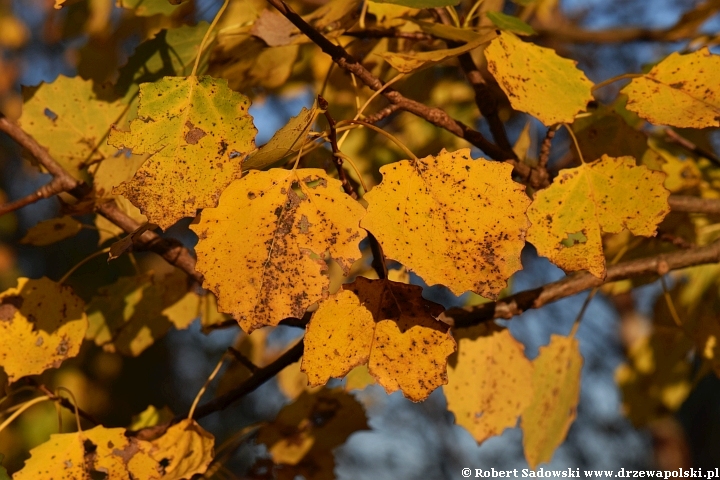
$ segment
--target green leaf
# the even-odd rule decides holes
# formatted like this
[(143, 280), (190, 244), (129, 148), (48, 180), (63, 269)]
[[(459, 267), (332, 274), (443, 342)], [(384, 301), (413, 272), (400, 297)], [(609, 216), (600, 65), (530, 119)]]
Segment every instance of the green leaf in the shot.
[(136, 16), (168, 15), (172, 14), (181, 2), (173, 1), (172, 3), (168, 0), (117, 0), (116, 4), (119, 7), (132, 10)]
[(414, 8), (420, 9), (429, 8), (433, 8), (458, 5), (460, 2), (460, 0), (372, 0), (378, 3), (388, 3)]
[(4, 454), (0, 454), (0, 480), (11, 480), (7, 472), (7, 471), (1, 464), (4, 458)]
[(497, 27), (503, 30), (515, 33), (519, 35), (535, 35), (537, 32), (529, 25), (517, 17), (498, 12), (487, 12), (486, 15)]

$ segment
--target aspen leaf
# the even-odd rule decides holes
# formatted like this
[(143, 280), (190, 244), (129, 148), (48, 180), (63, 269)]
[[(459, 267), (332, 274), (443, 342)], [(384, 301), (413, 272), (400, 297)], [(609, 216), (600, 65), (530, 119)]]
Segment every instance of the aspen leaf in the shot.
[(181, 2), (171, 2), (168, 0), (116, 0), (116, 6), (122, 8), (130, 10), (137, 16), (167, 15), (171, 15)]
[(299, 362), (296, 362), (288, 366), (278, 373), (277, 377), (278, 386), (280, 390), (288, 399), (293, 400), (297, 398), (302, 392), (307, 391), (311, 393), (320, 390), (322, 386), (310, 386), (306, 373), (301, 370), (301, 366)]
[(78, 77), (70, 78), (60, 75), (53, 83), (44, 83), (37, 87), (23, 89), (24, 103), (22, 116), (19, 122), (23, 129), (49, 150), (50, 154), (73, 176), (80, 179), (80, 171), (91, 163), (107, 158), (115, 154), (117, 149), (107, 144), (106, 140), (111, 124), (119, 119), (126, 107), (122, 102), (115, 100), (111, 87), (95, 85)]
[(30, 279), (20, 277), (17, 286), (0, 293), (0, 366), (3, 366), (11, 383), (24, 376), (39, 374), (50, 368), (57, 368), (64, 360), (77, 356), (88, 325), (88, 319), (83, 311), (84, 305), (81, 299), (76, 296), (69, 287), (54, 282), (46, 278)]
[(249, 101), (246, 97), (230, 90), (226, 81), (205, 76), (201, 77), (166, 77), (154, 83), (141, 85), (138, 118), (131, 123), (129, 132), (112, 129), (108, 141), (119, 148), (130, 148), (136, 154), (152, 154), (131, 179), (112, 190), (114, 194), (123, 195), (141, 210), (151, 222), (157, 224), (164, 230), (183, 217), (195, 216), (198, 209), (215, 206), (220, 193), (230, 182), (240, 177), (242, 160), (254, 147), (255, 128), (248, 113)]
[(297, 479), (295, 475), (304, 473), (304, 477), (322, 480), (334, 480), (333, 470), (334, 466), (332, 450), (343, 444), (353, 432), (368, 429), (366, 416), (362, 405), (351, 395), (339, 389), (330, 390), (324, 389), (314, 393), (304, 392), (291, 404), (284, 407), (273, 422), (261, 428), (258, 433), (257, 442), (266, 445), (273, 461), (280, 466), (277, 470), (278, 478)]
[(489, 70), (507, 96), (513, 108), (532, 115), (548, 126), (558, 123), (572, 123), (576, 114), (586, 109), (587, 103), (593, 99), (591, 92), (592, 85), (583, 72), (576, 68), (576, 62), (561, 57), (553, 50), (522, 41), (511, 33), (503, 32), (484, 50)]
[[(419, 26), (423, 32), (427, 33), (437, 38), (447, 40), (458, 42), (464, 42), (469, 43), (475, 41), (480, 35), (477, 31), (470, 29), (457, 27), (440, 23), (431, 22), (410, 18), (406, 19)], [(404, 16), (407, 12), (403, 12)]]
[(621, 92), (628, 96), (627, 109), (637, 113), (641, 117), (655, 124), (694, 128), (716, 127), (720, 125), (720, 88), (717, 81), (717, 74), (720, 69), (720, 56), (714, 55), (706, 47), (694, 52), (683, 55), (674, 52), (654, 67), (646, 75), (632, 80)]
[(492, 22), (497, 27), (503, 30), (514, 33), (518, 35), (535, 35), (537, 32), (529, 25), (518, 17), (505, 14), (501, 12), (489, 11), (485, 14)]
[(456, 423), (469, 431), (479, 444), (490, 437), (501, 434), (504, 430), (515, 426), (519, 417), (531, 402), (533, 389), (532, 383), (533, 369), (531, 362), (525, 357), (523, 345), (513, 338), (508, 330), (491, 324), (484, 324), (479, 326), (461, 330), (455, 336), (458, 346), (458, 351), (448, 359), (448, 383), (443, 388), (448, 404), (448, 409), (455, 414)]
[(163, 408), (159, 409), (152, 405), (149, 405), (144, 411), (132, 417), (131, 423), (128, 429), (132, 431), (136, 431), (141, 429), (155, 426), (163, 423), (170, 422), (174, 416), (174, 415), (168, 406), (164, 406)]
[(214, 294), (207, 292), (200, 297), (200, 317), (202, 329), (204, 333), (207, 333), (218, 326), (222, 324), (229, 319), (229, 316), (218, 311), (217, 300)]
[(551, 186), (537, 193), (527, 213), (532, 225), (528, 231), (527, 240), (537, 248), (539, 254), (546, 257), (567, 272), (584, 269), (599, 278), (604, 278), (606, 272), (601, 233), (620, 233), (625, 227), (635, 235), (654, 236), (658, 225), (669, 212), (668, 199), (669, 193), (663, 186), (665, 175), (642, 166), (637, 166), (634, 157), (615, 157), (604, 156), (594, 163), (584, 163), (579, 167), (561, 170)]
[(179, 272), (174, 272), (159, 280), (153, 279), (151, 273), (132, 277), (121, 277), (115, 284), (98, 289), (98, 295), (92, 299), (87, 308), (90, 327), (88, 328), (86, 338), (93, 341), (107, 351), (116, 352), (130, 356), (137, 356), (158, 339), (165, 335), (170, 327), (171, 321), (164, 313), (165, 309), (177, 303), (187, 290), (186, 277)]
[(26, 462), (24, 467), (13, 476), (13, 480), (72, 480), (96, 478), (119, 479), (138, 478), (149, 479), (161, 479), (160, 464), (148, 455), (150, 444), (125, 435), (125, 428), (106, 428), (102, 426), (98, 426), (81, 432), (51, 435), (49, 440), (30, 451), (31, 456)]
[(302, 370), (307, 373), (311, 385), (323, 385), (332, 377), (343, 377), (355, 367), (367, 363), (370, 374), (390, 393), (401, 389), (405, 397), (417, 402), (426, 399), (434, 389), (447, 382), (446, 362), (448, 356), (455, 351), (456, 344), (449, 332), (449, 326), (435, 319), (444, 310), (441, 306), (421, 298), (421, 287), (384, 280), (374, 280), (358, 277), (355, 282), (343, 286), (343, 290), (322, 303), (309, 322), (305, 339), (305, 350), (302, 362)]
[(423, 52), (399, 53), (387, 52), (377, 53), (394, 68), (402, 73), (409, 73), (422, 67), (430, 66), (441, 62), (445, 60), (473, 50), (481, 45), (490, 41), (497, 36), (492, 32), (488, 34), (479, 36), (464, 45), (449, 49), (434, 50)]
[(149, 453), (159, 464), (163, 466), (161, 480), (177, 480), (188, 479), (197, 474), (201, 475), (206, 472), (207, 468), (214, 456), (214, 437), (200, 426), (194, 419), (185, 419), (170, 427), (162, 436), (152, 441), (152, 448)]
[(242, 179), (231, 184), (222, 194), (218, 208), (206, 209), (190, 227), (200, 237), (196, 249), (198, 260), (196, 269), (204, 274), (203, 286), (217, 294), (219, 311), (230, 313), (247, 333), (262, 326), (276, 325), (286, 317), (301, 317), (310, 305), (327, 297), (329, 281), (324, 273), (327, 268), (324, 259), (327, 252), (340, 265), (346, 275), (353, 262), (361, 256), (358, 244), (367, 235), (357, 227), (364, 210), (362, 206), (343, 192), (340, 182), (327, 176), (322, 169), (300, 169), (293, 171), (272, 169), (264, 172), (252, 171)]
[(305, 141), (315, 118), (318, 112), (318, 108), (314, 107), (310, 109), (303, 108), (299, 114), (291, 119), (288, 123), (278, 130), (268, 142), (257, 150), (251, 153), (244, 161), (242, 165), (243, 170), (248, 170), (255, 169), (262, 170), (275, 164), (292, 154), (297, 154)]
[(511, 179), (512, 167), (507, 164), (480, 159), (472, 161), (469, 148), (452, 152), (441, 151), (437, 156), (431, 156), (415, 161), (401, 161), (382, 167), (383, 181), (364, 196), (370, 206), (360, 225), (378, 238), (387, 257), (394, 259), (419, 275), (429, 285), (442, 284), (458, 295), (468, 290), (493, 299), (507, 284), (506, 280), (515, 272), (521, 269), (520, 254), (525, 242), (525, 232), (529, 224), (525, 212), (530, 201), (524, 193), (524, 187)]
[(28, 230), (27, 234), (19, 241), (23, 244), (29, 244), (37, 246), (45, 246), (75, 236), (82, 228), (82, 224), (73, 218), (68, 216), (61, 217), (43, 221)]
[(540, 347), (538, 356), (533, 362), (533, 390), (532, 401), (522, 414), (523, 444), (526, 458), (531, 468), (536, 468), (538, 464), (550, 461), (555, 450), (563, 442), (570, 427), (576, 416), (580, 390), (580, 377), (583, 361), (579, 351), (578, 341), (572, 337), (565, 337), (552, 334), (549, 345)]
[(344, 388), (346, 391), (361, 390), (365, 389), (366, 387), (375, 383), (374, 377), (369, 372), (367, 365), (360, 365), (353, 368), (345, 377), (345, 383)]

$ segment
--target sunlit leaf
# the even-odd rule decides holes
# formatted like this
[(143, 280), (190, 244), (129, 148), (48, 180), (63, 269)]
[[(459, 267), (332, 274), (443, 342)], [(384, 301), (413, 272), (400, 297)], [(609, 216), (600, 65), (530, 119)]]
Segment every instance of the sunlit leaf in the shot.
[(125, 196), (145, 214), (150, 221), (166, 229), (183, 217), (194, 217), (198, 209), (216, 206), (220, 193), (230, 182), (240, 177), (242, 160), (253, 149), (256, 131), (248, 113), (249, 99), (230, 90), (224, 81), (205, 77), (166, 77), (154, 83), (141, 85), (139, 118), (133, 121), (129, 131), (112, 130), (108, 141), (119, 148), (130, 148), (136, 154), (151, 154), (150, 158), (141, 166), (131, 181), (114, 188), (113, 193)]
[(344, 192), (339, 181), (328, 177), (322, 169), (299, 169), (295, 171), (273, 169), (265, 172), (252, 171), (241, 180), (230, 185), (221, 196), (218, 208), (204, 210), (198, 220), (190, 227), (200, 238), (196, 248), (198, 258), (197, 269), (205, 276), (204, 286), (216, 294), (220, 311), (232, 314), (246, 332), (267, 325), (276, 325), (286, 317), (301, 317), (310, 305), (326, 297), (329, 282), (324, 273), (327, 267), (324, 258), (327, 253), (347, 272), (353, 262), (361, 256), (358, 245), (366, 234), (357, 226), (365, 209)]
[(602, 233), (618, 233), (627, 227), (634, 235), (654, 236), (658, 225), (669, 212), (667, 201), (669, 193), (663, 186), (664, 174), (653, 171), (644, 166), (637, 166), (633, 157), (614, 157), (603, 156), (600, 160), (574, 168), (561, 170), (550, 187), (537, 193), (527, 213), (532, 225), (528, 231), (527, 240), (537, 247), (538, 252), (566, 271), (585, 270), (600, 278), (605, 276), (605, 259), (602, 249)]
[(485, 324), (473, 328), (460, 330), (455, 336), (458, 343), (458, 352), (448, 359), (448, 384), (443, 387), (448, 404), (448, 409), (455, 414), (456, 423), (469, 431), (479, 444), (490, 437), (501, 434), (504, 430), (515, 426), (519, 417), (533, 399), (533, 368), (531, 363), (524, 355), (524, 346), (513, 338), (508, 330), (497, 327), (493, 324)]
[(558, 123), (571, 123), (577, 113), (585, 110), (587, 103), (593, 99), (591, 92), (592, 83), (587, 78), (584, 73), (576, 68), (576, 62), (561, 57), (553, 50), (522, 41), (511, 33), (502, 32), (485, 50), (488, 68), (508, 98), (514, 109), (531, 114), (548, 126)]
[(332, 377), (343, 377), (355, 367), (367, 363), (370, 374), (390, 393), (400, 389), (406, 397), (414, 401), (424, 400), (433, 390), (447, 382), (446, 364), (448, 356), (455, 351), (456, 344), (449, 332), (449, 326), (435, 319), (442, 311), (442, 307), (421, 298), (421, 287), (384, 280), (369, 280), (359, 276), (354, 283), (343, 286), (343, 290), (323, 303), (313, 316), (307, 328), (302, 368), (308, 375), (311, 385), (323, 385)]
[(70, 78), (60, 75), (53, 83), (44, 83), (37, 87), (23, 88), (24, 102), (23, 115), (18, 123), (42, 145), (47, 148), (52, 156), (72, 175), (80, 178), (80, 171), (92, 163), (114, 155), (118, 149), (107, 144), (107, 136), (110, 130), (110, 126), (121, 118), (126, 106), (115, 98), (111, 86), (99, 86), (78, 77)]
[(655, 124), (697, 128), (714, 127), (720, 126), (720, 87), (717, 80), (717, 73), (720, 69), (720, 56), (712, 54), (707, 47), (694, 52), (682, 55), (676, 52), (671, 54), (645, 75), (634, 79), (621, 92), (628, 95), (627, 108), (647, 120)]
[(538, 464), (550, 461), (556, 448), (563, 442), (572, 423), (576, 417), (580, 391), (580, 375), (583, 363), (576, 338), (559, 336), (552, 334), (549, 345), (540, 347), (538, 356), (533, 362), (533, 375), (532, 379), (534, 391), (530, 405), (523, 411), (521, 424), (523, 433), (523, 444), (526, 458), (531, 468), (535, 469)]
[(443, 284), (459, 295), (469, 290), (484, 296), (495, 297), (507, 284), (507, 279), (516, 271), (521, 269), (520, 254), (525, 242), (525, 231), (529, 225), (525, 211), (530, 202), (521, 185), (511, 180), (511, 165), (481, 159), (471, 160), (469, 148), (453, 152), (445, 152), (414, 161), (401, 161), (382, 167), (383, 181), (364, 196), (368, 203), (368, 212), (360, 224), (378, 239), (387, 257), (398, 261), (419, 275), (428, 285)]
[(54, 282), (44, 277), (39, 279), (30, 279), (20, 277), (17, 286), (0, 293), (0, 364), (4, 369), (10, 382), (27, 375), (39, 374), (50, 368), (58, 368), (63, 361), (77, 355), (88, 326), (88, 319), (83, 311), (84, 305), (83, 301), (75, 295), (69, 287)]

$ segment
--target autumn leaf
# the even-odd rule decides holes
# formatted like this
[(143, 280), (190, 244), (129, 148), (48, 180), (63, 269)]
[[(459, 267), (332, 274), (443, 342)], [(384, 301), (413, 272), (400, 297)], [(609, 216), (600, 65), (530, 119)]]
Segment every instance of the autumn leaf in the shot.
[(502, 32), (485, 50), (488, 68), (508, 98), (513, 108), (532, 115), (548, 126), (558, 123), (572, 123), (576, 114), (586, 109), (587, 103), (593, 99), (591, 92), (592, 85), (583, 72), (576, 68), (576, 62), (561, 57), (553, 50), (522, 41), (512, 33)]
[(112, 130), (108, 142), (119, 148), (129, 148), (136, 154), (151, 154), (132, 179), (115, 188), (112, 193), (125, 196), (145, 214), (149, 220), (165, 230), (181, 218), (196, 215), (198, 209), (216, 206), (218, 197), (224, 188), (240, 176), (242, 159), (254, 148), (255, 129), (248, 113), (249, 99), (227, 88), (227, 81), (205, 77), (165, 77), (161, 80), (140, 86), (140, 105), (137, 119), (132, 122), (129, 131)]
[(446, 364), (448, 356), (455, 351), (456, 344), (449, 332), (449, 326), (435, 319), (444, 310), (441, 306), (421, 298), (421, 287), (384, 280), (370, 280), (359, 276), (355, 282), (343, 286), (343, 290), (322, 303), (309, 322), (305, 339), (305, 351), (302, 361), (302, 370), (307, 373), (311, 385), (323, 385), (332, 377), (343, 377), (355, 367), (367, 363), (370, 374), (390, 393), (400, 389), (406, 397), (417, 402), (425, 399), (433, 390), (447, 382)]
[(266, 445), (273, 460), (278, 466), (275, 471), (277, 478), (290, 480), (299, 475), (316, 480), (334, 480), (333, 449), (343, 444), (353, 432), (368, 429), (366, 416), (362, 405), (351, 395), (339, 389), (331, 390), (324, 389), (314, 393), (304, 392), (291, 404), (284, 407), (273, 422), (258, 431), (257, 442)]
[(20, 243), (38, 246), (45, 246), (74, 236), (78, 234), (82, 228), (82, 224), (73, 218), (68, 216), (61, 217), (43, 221), (28, 230), (27, 234), (20, 240)]
[(250, 154), (243, 162), (242, 166), (243, 170), (248, 170), (255, 169), (262, 170), (272, 166), (290, 155), (297, 154), (304, 143), (315, 119), (319, 110), (315, 107), (308, 109), (303, 107), (300, 113), (296, 116), (291, 118), (288, 123), (279, 129), (266, 144)]
[(504, 430), (515, 426), (519, 417), (530, 403), (533, 397), (533, 365), (524, 355), (524, 346), (513, 338), (508, 329), (500, 328), (493, 324), (483, 324), (478, 326), (461, 330), (455, 336), (458, 346), (458, 351), (448, 359), (448, 384), (443, 387), (448, 404), (448, 409), (455, 414), (456, 423), (469, 431), (479, 444), (490, 437), (501, 434)]
[(329, 281), (325, 274), (325, 255), (329, 253), (346, 274), (353, 262), (361, 256), (358, 245), (366, 234), (357, 227), (364, 210), (362, 206), (343, 192), (340, 182), (327, 176), (323, 170), (315, 169), (282, 170), (272, 169), (264, 172), (252, 171), (242, 179), (230, 185), (221, 196), (218, 208), (204, 210), (191, 228), (200, 237), (196, 249), (198, 260), (196, 269), (205, 275), (203, 286), (217, 294), (219, 311), (230, 313), (247, 333), (262, 326), (276, 325), (286, 317), (301, 317), (311, 304), (326, 298)]
[(116, 4), (117, 6), (125, 9), (132, 10), (135, 15), (140, 16), (165, 15), (171, 15), (182, 1), (156, 0), (116, 0)]
[(191, 478), (193, 475), (205, 473), (214, 456), (214, 437), (200, 426), (194, 419), (184, 419), (168, 428), (162, 436), (152, 441), (152, 447), (149, 454), (162, 466), (162, 475), (157, 478), (164, 480), (179, 480)]
[(632, 157), (609, 157), (604, 155), (597, 162), (583, 163), (579, 167), (561, 170), (549, 188), (537, 192), (528, 213), (532, 225), (528, 231), (527, 240), (537, 248), (539, 254), (548, 258), (565, 271), (587, 270), (598, 278), (604, 278), (606, 270), (602, 246), (602, 233), (618, 233), (627, 227), (634, 235), (654, 236), (658, 225), (669, 212), (668, 199), (669, 193), (663, 186), (665, 174), (637, 165)]
[(19, 122), (23, 129), (49, 150), (50, 154), (72, 175), (80, 179), (80, 171), (92, 163), (113, 156), (118, 149), (106, 143), (111, 124), (118, 121), (127, 106), (116, 99), (110, 86), (96, 85), (79, 77), (70, 78), (60, 75), (53, 83), (44, 83), (37, 87), (23, 89), (24, 103), (22, 116)]
[(415, 8), (417, 9), (434, 8), (449, 6), (453, 6), (459, 4), (461, 0), (372, 0), (378, 3), (387, 3), (404, 6)]
[(323, 386), (313, 386), (309, 385), (308, 377), (306, 373), (301, 370), (301, 366), (299, 362), (296, 362), (288, 366), (278, 373), (277, 378), (278, 387), (283, 394), (289, 399), (292, 400), (296, 399), (299, 395), (306, 391), (310, 393), (320, 390)]
[(187, 313), (173, 311), (173, 306), (183, 299), (187, 289), (186, 276), (177, 271), (167, 275), (160, 280), (154, 279), (151, 273), (130, 277), (122, 277), (112, 285), (100, 288), (97, 294), (87, 306), (89, 322), (86, 338), (93, 341), (107, 351), (116, 352), (130, 356), (137, 356), (157, 340), (166, 334), (172, 323), (166, 312), (175, 318), (177, 328), (186, 328), (189, 324)]
[(71, 480), (97, 478), (120, 479), (133, 478), (160, 479), (160, 464), (148, 455), (150, 444), (125, 435), (125, 428), (106, 428), (99, 425), (91, 429), (80, 432), (50, 435), (50, 440), (31, 450), (31, 456), (26, 462), (24, 468), (14, 474), (13, 480)]
[(473, 50), (483, 44), (489, 42), (496, 37), (495, 31), (484, 35), (477, 35), (470, 41), (464, 45), (448, 49), (442, 49), (418, 52), (403, 53), (385, 52), (377, 54), (390, 64), (394, 68), (402, 73), (409, 73), (420, 68), (430, 66)]
[(641, 117), (657, 125), (669, 125), (679, 127), (700, 128), (720, 126), (720, 88), (717, 81), (717, 73), (720, 69), (720, 56), (712, 54), (706, 46), (698, 51), (682, 55), (676, 52), (671, 54), (650, 70), (647, 74), (633, 80), (620, 92), (628, 95), (627, 109), (637, 113)]
[(535, 469), (538, 464), (550, 461), (555, 450), (563, 442), (572, 423), (576, 417), (580, 391), (580, 376), (583, 360), (580, 354), (578, 341), (572, 337), (565, 337), (552, 334), (549, 345), (540, 347), (538, 356), (533, 362), (533, 374), (532, 381), (534, 389), (531, 402), (522, 415), (523, 444), (526, 458), (531, 468)]
[(378, 239), (387, 257), (396, 260), (418, 274), (429, 285), (444, 284), (457, 296), (468, 290), (493, 299), (507, 284), (507, 279), (515, 272), (521, 269), (520, 254), (525, 242), (525, 231), (529, 225), (525, 212), (530, 201), (524, 193), (524, 187), (511, 180), (511, 165), (481, 159), (471, 160), (469, 148), (453, 152), (442, 151), (437, 155), (413, 161), (401, 161), (382, 167), (383, 181), (363, 197), (369, 203), (367, 214), (360, 224)]
[(145, 410), (138, 414), (133, 416), (128, 430), (137, 431), (141, 429), (155, 426), (164, 423), (170, 422), (174, 416), (174, 415), (168, 406), (164, 406), (161, 410), (152, 405), (149, 405)]
[(84, 307), (82, 300), (75, 295), (69, 287), (54, 282), (44, 277), (34, 280), (20, 277), (17, 286), (0, 293), (0, 364), (4, 369), (10, 382), (14, 382), (21, 377), (38, 374), (50, 368), (58, 368), (63, 361), (78, 354), (88, 326), (88, 320), (83, 311)]
[(502, 30), (514, 33), (518, 35), (533, 35), (538, 34), (532, 27), (518, 17), (505, 14), (501, 12), (489, 11), (485, 14), (492, 22), (496, 26)]

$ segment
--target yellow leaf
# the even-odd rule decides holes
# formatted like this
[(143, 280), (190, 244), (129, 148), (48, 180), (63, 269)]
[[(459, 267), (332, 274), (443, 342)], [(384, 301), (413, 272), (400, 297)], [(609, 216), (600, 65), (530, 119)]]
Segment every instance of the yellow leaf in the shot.
[(490, 437), (501, 434), (504, 430), (515, 426), (519, 417), (531, 402), (533, 389), (532, 383), (533, 369), (531, 362), (524, 356), (524, 347), (510, 335), (509, 330), (490, 324), (484, 324), (479, 326), (461, 330), (456, 336), (459, 351), (448, 359), (448, 384), (443, 387), (448, 404), (448, 409), (455, 414), (456, 423), (469, 431), (479, 444)]
[(246, 97), (230, 90), (225, 80), (202, 77), (166, 77), (156, 82), (141, 85), (138, 118), (131, 123), (129, 131), (111, 130), (108, 142), (119, 148), (130, 148), (136, 154), (151, 154), (150, 158), (143, 164), (132, 179), (113, 189), (114, 194), (125, 196), (145, 214), (149, 220), (165, 230), (181, 218), (195, 216), (198, 209), (216, 206), (218, 197), (224, 188), (240, 176), (242, 159), (254, 148), (255, 129), (248, 113), (249, 101)]
[(552, 334), (549, 345), (540, 347), (538, 356), (533, 362), (533, 380), (534, 391), (531, 404), (526, 408), (522, 415), (523, 444), (526, 458), (531, 468), (535, 469), (538, 464), (550, 461), (556, 448), (563, 442), (570, 426), (576, 417), (580, 391), (580, 377), (583, 361), (579, 351), (578, 341), (572, 337), (565, 337)]
[(317, 114), (319, 110), (315, 107), (308, 109), (303, 107), (300, 113), (296, 116), (290, 119), (288, 123), (278, 130), (269, 141), (259, 149), (251, 153), (245, 160), (242, 165), (243, 170), (257, 169), (262, 170), (274, 165), (288, 156), (293, 154), (297, 154), (304, 143)]
[(429, 285), (444, 284), (457, 296), (468, 290), (493, 299), (506, 286), (508, 278), (521, 268), (520, 254), (525, 242), (525, 231), (529, 225), (525, 212), (530, 201), (524, 193), (524, 187), (511, 179), (512, 167), (507, 164), (480, 159), (472, 161), (469, 148), (453, 152), (442, 151), (436, 156), (431, 156), (415, 161), (401, 161), (382, 167), (383, 182), (364, 196), (370, 206), (360, 225), (378, 238), (387, 257), (396, 260), (418, 274)]
[(583, 72), (576, 68), (576, 62), (558, 56), (554, 50), (525, 42), (509, 32), (503, 32), (484, 50), (489, 70), (507, 96), (514, 109), (531, 114), (548, 126), (558, 123), (572, 123), (576, 114), (586, 109), (587, 103), (593, 99), (591, 92), (592, 85)]
[(530, 149), (532, 143), (532, 139), (530, 131), (532, 124), (532, 120), (528, 120), (520, 133), (517, 140), (513, 146), (513, 150), (520, 160), (526, 161), (529, 159), (529, 155)]
[(193, 321), (200, 316), (200, 298), (197, 293), (192, 291), (187, 293), (177, 301), (163, 309), (161, 313), (179, 330), (188, 328)]
[(44, 83), (37, 87), (22, 89), (25, 101), (22, 116), (19, 122), (23, 129), (49, 150), (50, 154), (73, 176), (80, 179), (80, 171), (91, 163), (113, 156), (118, 151), (115, 147), (108, 145), (106, 141), (111, 124), (119, 120), (126, 106), (113, 98), (111, 86), (94, 84), (79, 77), (69, 78), (61, 75), (53, 83)]
[(641, 117), (655, 124), (693, 128), (720, 127), (720, 88), (717, 81), (717, 73), (720, 69), (720, 56), (714, 55), (706, 47), (694, 52), (682, 55), (676, 52), (671, 54), (644, 76), (634, 79), (620, 92), (628, 95), (627, 109), (637, 113)]
[(167, 405), (161, 409), (157, 409), (154, 405), (149, 405), (143, 412), (132, 416), (131, 425), (127, 428), (132, 431), (136, 431), (145, 428), (151, 427), (168, 422), (175, 416)]
[(31, 450), (31, 457), (27, 460), (23, 469), (14, 474), (13, 480), (74, 480), (95, 478), (122, 479), (132, 478), (153, 479), (160, 479), (160, 464), (148, 455), (150, 443), (125, 436), (125, 428), (106, 428), (102, 426), (98, 426), (82, 432), (50, 435), (50, 440)]
[(187, 291), (186, 275), (176, 271), (159, 280), (154, 280), (150, 273), (133, 277), (122, 277), (114, 284), (99, 289), (98, 294), (90, 303), (87, 308), (90, 326), (87, 331), (86, 339), (92, 340), (107, 351), (120, 353), (124, 355), (137, 356), (158, 339), (166, 334), (171, 325), (170, 319), (163, 313), (164, 309), (177, 303)]
[(637, 165), (632, 157), (614, 157), (603, 156), (600, 160), (574, 168), (561, 170), (550, 187), (537, 193), (527, 213), (532, 225), (528, 231), (527, 240), (535, 245), (539, 254), (548, 258), (565, 271), (587, 270), (598, 278), (604, 278), (606, 270), (601, 237), (602, 233), (618, 233), (627, 227), (634, 235), (654, 236), (658, 225), (669, 212), (668, 199), (669, 193), (663, 186), (665, 174)]
[(641, 163), (654, 170), (659, 170), (666, 173), (664, 185), (671, 193), (677, 193), (695, 188), (702, 183), (702, 174), (695, 161), (690, 158), (683, 159), (679, 158), (677, 150), (671, 145), (650, 137), (647, 142), (648, 147), (645, 153), (641, 158)]
[(375, 379), (370, 373), (368, 367), (365, 365), (360, 365), (353, 368), (345, 377), (346, 381), (344, 387), (345, 391), (362, 390), (368, 386), (375, 383)]
[(286, 317), (301, 317), (310, 305), (327, 297), (328, 278), (323, 274), (327, 268), (324, 258), (329, 253), (346, 274), (353, 262), (361, 256), (358, 244), (367, 235), (357, 227), (364, 210), (362, 206), (343, 192), (340, 182), (327, 176), (322, 169), (299, 169), (295, 171), (273, 169), (264, 172), (252, 171), (242, 179), (230, 185), (221, 196), (218, 208), (204, 210), (191, 228), (200, 237), (196, 249), (198, 260), (196, 269), (204, 275), (204, 286), (217, 294), (219, 311), (231, 313), (247, 333), (264, 325), (276, 325)]
[(40, 222), (29, 230), (25, 236), (19, 242), (23, 244), (29, 244), (37, 246), (45, 246), (75, 236), (82, 228), (82, 224), (73, 218), (65, 215), (64, 217), (56, 218)]
[[(623, 117), (610, 107), (601, 105), (593, 114), (587, 117), (577, 119), (572, 125), (583, 157), (587, 160), (594, 160), (599, 158), (604, 154), (611, 157), (630, 156), (640, 160), (647, 149), (647, 138), (646, 134), (631, 127)], [(573, 150), (573, 154), (577, 155)]]
[(473, 50), (481, 45), (490, 41), (496, 37), (496, 33), (492, 32), (484, 35), (478, 35), (471, 41), (461, 46), (449, 49), (443, 49), (420, 52), (403, 53), (385, 52), (376, 54), (385, 60), (394, 68), (402, 73), (409, 73), (422, 67), (430, 66)]
[(171, 15), (181, 2), (186, 0), (175, 1), (165, 0), (116, 0), (116, 6), (122, 8), (132, 10), (136, 16), (149, 16), (161, 14), (164, 15)]
[(369, 280), (359, 276), (354, 283), (343, 286), (343, 290), (322, 303), (309, 322), (305, 339), (305, 351), (302, 361), (302, 370), (307, 373), (311, 385), (323, 385), (332, 377), (343, 377), (355, 367), (367, 363), (371, 375), (390, 393), (400, 389), (406, 397), (417, 402), (425, 399), (433, 390), (447, 382), (446, 359), (457, 348), (447, 325), (435, 319), (444, 308), (422, 298), (421, 287), (384, 280)]
[(163, 466), (161, 480), (177, 480), (188, 479), (197, 474), (203, 474), (214, 457), (214, 437), (200, 426), (195, 420), (185, 419), (172, 426), (160, 437), (152, 441), (152, 448), (149, 454)]
[(207, 292), (200, 297), (200, 316), (202, 329), (204, 333), (207, 333), (217, 326), (224, 324), (229, 318), (226, 314), (220, 313), (217, 306), (217, 300), (214, 294)]
[(357, 431), (368, 429), (366, 416), (363, 408), (353, 396), (339, 389), (331, 390), (324, 389), (314, 393), (304, 392), (291, 404), (284, 407), (273, 422), (258, 431), (257, 442), (266, 445), (274, 462), (280, 465), (278, 478), (296, 478), (295, 474), (304, 473), (304, 478), (311, 478), (315, 480), (334, 480), (333, 470), (334, 466), (332, 450), (344, 443), (351, 434)]
[(0, 293), (0, 367), (2, 365), (11, 383), (24, 376), (39, 374), (49, 368), (57, 368), (65, 359), (77, 356), (88, 325), (88, 319), (83, 311), (84, 303), (67, 286), (61, 285), (43, 277), (39, 279), (18, 278), (18, 286)]
[(284, 368), (277, 376), (278, 386), (280, 390), (288, 399), (292, 400), (296, 399), (299, 395), (305, 391), (312, 393), (321, 389), (321, 386), (310, 386), (307, 375), (301, 370), (300, 362), (296, 362)]

